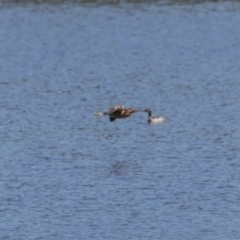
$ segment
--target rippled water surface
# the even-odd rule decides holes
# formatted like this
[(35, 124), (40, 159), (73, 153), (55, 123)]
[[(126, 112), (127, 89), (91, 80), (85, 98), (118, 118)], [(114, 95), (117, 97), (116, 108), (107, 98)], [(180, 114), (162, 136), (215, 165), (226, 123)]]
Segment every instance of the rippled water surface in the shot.
[[(1, 155), (0, 172), (0, 239), (42, 239), (46, 240), (73, 239), (162, 239), (166, 240), (173, 239), (233, 240), (240, 239), (240, 133), (239, 128), (240, 110), (240, 4), (235, 2), (225, 2), (210, 3), (206, 2), (201, 4), (144, 4), (92, 5), (68, 4), (50, 5), (14, 4), (0, 9), (0, 121), (0, 149)], [(107, 117), (94, 117), (94, 111), (103, 111), (110, 106), (118, 104), (138, 108), (151, 108), (154, 115), (165, 116), (166, 122), (162, 124), (147, 124), (147, 113), (139, 112), (128, 118), (110, 122)]]

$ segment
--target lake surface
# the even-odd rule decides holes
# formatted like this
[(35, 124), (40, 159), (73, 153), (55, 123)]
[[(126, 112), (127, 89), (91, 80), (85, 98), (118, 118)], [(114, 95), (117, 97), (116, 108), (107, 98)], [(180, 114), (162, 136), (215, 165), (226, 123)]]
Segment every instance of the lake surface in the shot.
[[(199, 4), (179, 4), (172, 2), (170, 4), (151, 3), (134, 4), (126, 3), (109, 5), (85, 4), (14, 4), (2, 6), (0, 10), (0, 151), (1, 155), (0, 168), (0, 238), (13, 240), (30, 239), (58, 240), (63, 239), (133, 239), (190, 240), (194, 239), (211, 240), (240, 240), (240, 132), (239, 128), (240, 110), (240, 2), (206, 2)], [(153, 115), (165, 116), (167, 122), (160, 124), (147, 124), (147, 113), (139, 112), (126, 119), (119, 119), (111, 123), (107, 117), (94, 117), (95, 111), (104, 111), (110, 106), (118, 104), (142, 109), (151, 108)]]

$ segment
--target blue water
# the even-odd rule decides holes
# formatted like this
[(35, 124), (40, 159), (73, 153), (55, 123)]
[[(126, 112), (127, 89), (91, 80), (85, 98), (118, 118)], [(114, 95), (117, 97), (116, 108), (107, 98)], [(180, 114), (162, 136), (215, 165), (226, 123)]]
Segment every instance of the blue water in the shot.
[[(206, 2), (201, 4), (142, 4), (96, 5), (66, 4), (52, 5), (14, 4), (0, 9), (0, 151), (1, 155), (0, 168), (0, 238), (13, 240), (26, 239), (58, 240), (63, 239), (135, 239), (190, 240), (194, 239), (211, 240), (240, 239), (240, 132), (239, 127), (240, 107), (240, 4), (236, 2)], [(105, 111), (109, 106), (121, 104), (127, 107), (142, 108), (151, 108), (153, 115), (166, 117), (166, 123), (148, 125), (146, 112), (135, 113), (129, 118), (110, 122), (107, 117), (94, 117), (95, 111)]]

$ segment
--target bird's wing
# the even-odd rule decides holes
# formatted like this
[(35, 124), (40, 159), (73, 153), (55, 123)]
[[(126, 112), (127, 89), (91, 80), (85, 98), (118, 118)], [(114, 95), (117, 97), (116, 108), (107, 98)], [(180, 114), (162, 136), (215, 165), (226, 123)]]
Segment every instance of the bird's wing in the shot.
[(114, 106), (107, 109), (107, 114), (111, 114), (115, 112), (115, 111), (119, 109), (123, 109), (125, 107), (123, 106)]

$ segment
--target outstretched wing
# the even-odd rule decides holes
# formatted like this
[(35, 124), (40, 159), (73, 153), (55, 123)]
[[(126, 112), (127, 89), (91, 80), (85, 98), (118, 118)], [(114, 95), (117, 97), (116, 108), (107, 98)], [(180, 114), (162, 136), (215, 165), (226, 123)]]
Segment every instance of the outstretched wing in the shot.
[(107, 109), (107, 114), (109, 115), (113, 113), (117, 110), (120, 109), (124, 109), (124, 106), (113, 106)]
[(110, 120), (111, 122), (115, 120), (117, 118), (110, 117)]

